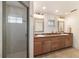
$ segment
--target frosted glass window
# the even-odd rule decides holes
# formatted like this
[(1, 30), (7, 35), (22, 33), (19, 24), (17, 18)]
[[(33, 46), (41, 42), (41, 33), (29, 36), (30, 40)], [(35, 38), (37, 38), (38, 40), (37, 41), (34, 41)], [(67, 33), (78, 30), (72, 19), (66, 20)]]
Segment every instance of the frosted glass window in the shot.
[(8, 23), (22, 23), (22, 19), (23, 21), (22, 17), (18, 17), (8, 16)]
[(8, 22), (11, 23), (16, 23), (16, 17), (9, 16), (8, 18)]
[(55, 24), (55, 20), (48, 20), (48, 26), (53, 26), (54, 28)]
[(16, 23), (22, 23), (22, 18), (20, 17), (18, 17), (16, 21)]

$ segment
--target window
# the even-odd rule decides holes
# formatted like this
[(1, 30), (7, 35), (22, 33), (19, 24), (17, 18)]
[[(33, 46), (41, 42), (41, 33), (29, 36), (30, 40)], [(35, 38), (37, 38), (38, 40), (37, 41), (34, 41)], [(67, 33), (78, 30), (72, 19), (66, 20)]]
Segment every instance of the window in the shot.
[(8, 16), (8, 23), (22, 23), (22, 19), (23, 21), (22, 17), (20, 17)]
[(55, 27), (55, 20), (48, 20), (48, 26), (53, 27)]

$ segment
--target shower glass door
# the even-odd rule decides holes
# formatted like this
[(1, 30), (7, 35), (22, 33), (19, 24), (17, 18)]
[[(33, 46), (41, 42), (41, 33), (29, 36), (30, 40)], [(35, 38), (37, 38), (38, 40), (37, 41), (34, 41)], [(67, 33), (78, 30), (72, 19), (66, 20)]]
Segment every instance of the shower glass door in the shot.
[(5, 43), (6, 51), (6, 57), (9, 58), (23, 58), (27, 57), (27, 34), (26, 36), (27, 32), (27, 8), (23, 6), (23, 5), (16, 1), (7, 1), (6, 4), (6, 21), (5, 19), (6, 23), (6, 31), (5, 29), (6, 35), (6, 45)]

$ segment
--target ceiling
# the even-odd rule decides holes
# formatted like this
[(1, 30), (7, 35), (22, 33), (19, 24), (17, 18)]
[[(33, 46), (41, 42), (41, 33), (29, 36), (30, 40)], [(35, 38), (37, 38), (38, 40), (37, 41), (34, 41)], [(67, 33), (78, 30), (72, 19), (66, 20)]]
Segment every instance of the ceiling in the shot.
[[(79, 1), (34, 1), (34, 11), (35, 13), (38, 12), (50, 14), (55, 15), (60, 15), (64, 16), (70, 13), (71, 10), (75, 9), (79, 10)], [(43, 10), (43, 7), (45, 7), (47, 8)], [(58, 12), (55, 11), (58, 10)]]
[[(6, 3), (7, 5), (16, 6), (22, 8), (24, 8), (24, 6), (17, 1), (7, 1)], [(22, 2), (27, 6), (29, 6), (29, 1), (20, 1)]]
[(19, 3), (20, 2), (14, 1), (7, 1), (6, 4), (11, 6), (15, 6), (23, 8), (24, 6)]

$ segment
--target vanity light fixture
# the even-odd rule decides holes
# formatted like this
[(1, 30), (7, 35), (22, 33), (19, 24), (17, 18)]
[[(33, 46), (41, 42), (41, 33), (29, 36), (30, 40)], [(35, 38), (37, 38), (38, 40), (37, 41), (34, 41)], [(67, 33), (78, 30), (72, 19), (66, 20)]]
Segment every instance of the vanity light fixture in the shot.
[(58, 18), (58, 21), (64, 21), (65, 17), (61, 16)]
[(60, 18), (58, 18), (58, 21), (64, 21), (64, 19)]
[(44, 17), (44, 15), (36, 14), (34, 14), (34, 18), (38, 18), (43, 19)]

